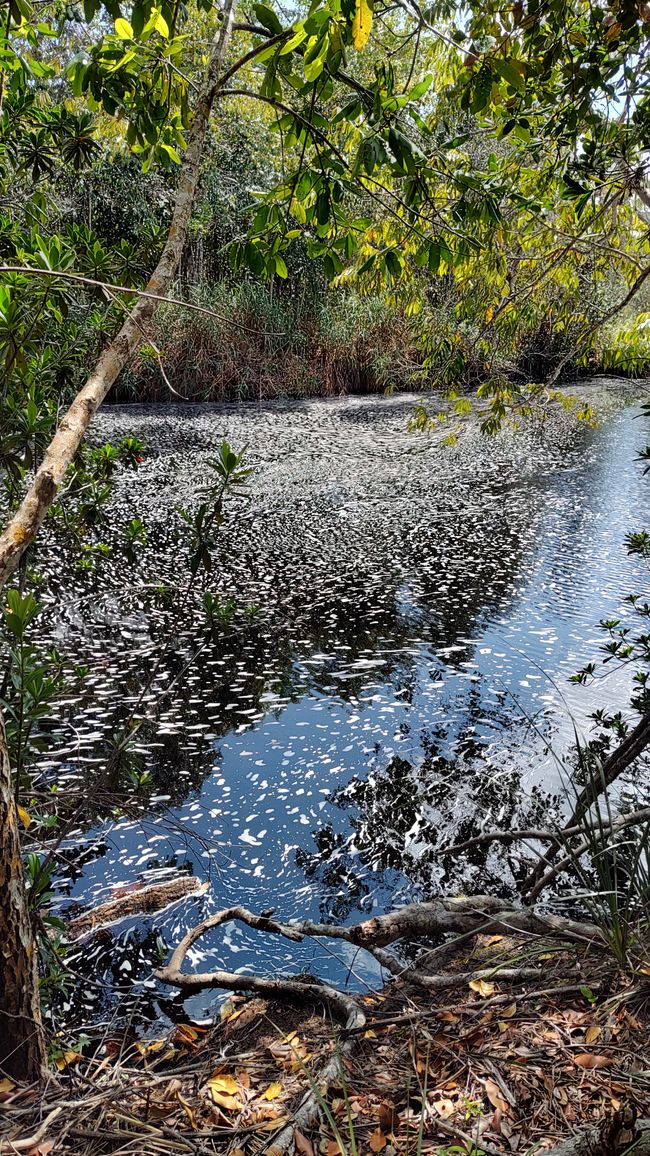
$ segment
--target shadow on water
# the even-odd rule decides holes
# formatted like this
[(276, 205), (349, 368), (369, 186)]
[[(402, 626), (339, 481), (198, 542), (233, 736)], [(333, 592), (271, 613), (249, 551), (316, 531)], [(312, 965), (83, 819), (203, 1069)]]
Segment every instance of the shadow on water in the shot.
[[(111, 736), (135, 707), (155, 715), (141, 730), (133, 754), (151, 779), (139, 817), (99, 818), (64, 849), (56, 882), (61, 912), (105, 895), (106, 887), (163, 867), (188, 870), (211, 881), (208, 893), (145, 921), (134, 918), (85, 945), (76, 966), (104, 984), (67, 995), (70, 1020), (125, 1013), (137, 999), (140, 1020), (210, 1013), (218, 994), (167, 1000), (150, 978), (152, 963), (198, 918), (223, 906), (276, 907), (280, 914), (346, 922), (440, 890), (477, 885), (503, 895), (514, 886), (519, 866), (508, 854), (481, 848), (456, 876), (435, 852), (450, 839), (470, 836), (487, 824), (538, 824), (562, 807), (562, 772), (548, 744), (564, 755), (570, 742), (569, 710), (583, 723), (601, 691), (570, 691), (565, 678), (599, 647), (597, 620), (615, 611), (640, 580), (638, 565), (621, 548), (642, 499), (633, 457), (640, 437), (634, 409), (613, 406), (598, 431), (573, 427), (569, 419), (489, 443), (470, 430), (454, 450), (406, 433), (409, 400), (356, 399), (257, 406), (115, 407), (100, 415), (98, 436), (103, 440), (137, 432), (152, 450), (138, 475), (119, 482), (110, 527), (139, 514), (149, 527), (149, 544), (136, 575), (114, 553), (99, 577), (75, 574), (54, 542), (46, 550), (51, 636), (63, 650), (91, 667), (85, 688), (61, 704), (62, 739), (41, 762), (44, 776), (62, 783), (88, 784), (105, 761)], [(187, 571), (177, 506), (191, 507), (206, 476), (206, 462), (224, 435), (258, 465), (249, 501), (232, 505), (210, 588), (239, 607), (222, 635), (206, 643), (197, 606), (190, 602), (169, 649), (160, 651), (176, 612), (156, 587), (182, 585)], [(202, 943), (201, 966), (260, 971), (303, 970), (358, 988), (378, 982), (375, 964), (335, 944), (290, 945), (232, 926)], [(165, 689), (201, 648), (170, 696)]]

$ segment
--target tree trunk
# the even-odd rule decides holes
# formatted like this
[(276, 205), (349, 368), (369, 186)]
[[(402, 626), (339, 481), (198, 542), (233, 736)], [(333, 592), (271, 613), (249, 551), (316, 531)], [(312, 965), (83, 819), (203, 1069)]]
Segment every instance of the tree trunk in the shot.
[(0, 1076), (20, 1081), (35, 1082), (41, 1078), (46, 1064), (46, 1053), (39, 1008), (37, 949), (28, 909), (21, 854), (18, 819), (12, 788), (10, 765), (3, 722), (0, 716)]
[[(96, 412), (116, 380), (142, 341), (149, 321), (159, 303), (149, 298), (139, 298), (117, 335), (102, 353), (92, 373), (69, 407), (45, 453), (42, 463), (18, 510), (0, 538), (0, 589), (12, 574), (25, 550), (37, 533)], [(234, 0), (226, 0), (219, 30), (214, 42), (206, 77), (194, 109), (180, 175), (172, 221), (161, 257), (146, 287), (148, 292), (163, 296), (169, 289), (177, 272), (185, 243), (199, 179), (208, 125), (232, 28)]]
[[(11, 785), (11, 774), (3, 725), (0, 717), (0, 1073), (16, 1080), (39, 1081), (47, 1062), (39, 1010), (37, 949), (28, 913), (17, 816)], [(140, 298), (112, 342), (103, 351), (90, 377), (75, 398), (60, 423), (21, 505), (0, 538), (0, 589), (5, 585), (27, 548), (36, 535), (95, 414), (115, 381), (139, 345), (158, 303), (150, 298)], [(214, 41), (205, 80), (194, 109), (169, 232), (161, 257), (148, 283), (147, 291), (161, 296), (168, 292), (179, 266), (197, 189), (209, 120), (232, 28), (234, 0), (226, 0), (218, 33)]]

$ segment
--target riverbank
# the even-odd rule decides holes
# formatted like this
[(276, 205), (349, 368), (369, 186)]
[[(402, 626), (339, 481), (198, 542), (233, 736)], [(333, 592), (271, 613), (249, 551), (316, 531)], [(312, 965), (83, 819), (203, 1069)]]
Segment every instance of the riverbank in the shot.
[[(66, 1049), (41, 1096), (0, 1082), (0, 1151), (77, 1156), (107, 1156), (114, 1153), (252, 1156), (262, 1152), (296, 1151), (300, 1156), (425, 1153), (505, 1155), (513, 1152), (548, 1151), (584, 1128), (610, 1130), (610, 1146), (593, 1149), (615, 1155), (626, 1145), (611, 1139), (618, 1120), (650, 1115), (650, 1084), (642, 1056), (649, 1028), (647, 982), (625, 976), (600, 956), (584, 952), (576, 975), (576, 956), (565, 951), (545, 956), (543, 984), (484, 981), (425, 996), (399, 980), (362, 1001), (367, 1022), (356, 1037), (334, 1027), (320, 1007), (297, 1008), (259, 998), (231, 997), (214, 1027), (179, 1022), (159, 1038), (144, 1040), (106, 1028), (84, 1055)], [(453, 964), (462, 971), (530, 953), (530, 939), (480, 936)]]

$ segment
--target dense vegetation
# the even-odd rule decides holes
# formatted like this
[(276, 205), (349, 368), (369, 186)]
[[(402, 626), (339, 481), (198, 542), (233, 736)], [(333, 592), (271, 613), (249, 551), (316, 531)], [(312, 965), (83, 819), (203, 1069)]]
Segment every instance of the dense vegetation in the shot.
[[(118, 470), (137, 467), (145, 448), (136, 440), (86, 449), (82, 440), (98, 404), (110, 399), (249, 398), (407, 388), (427, 390), (412, 424), (427, 431), (442, 408), (461, 420), (477, 404), (485, 433), (565, 400), (556, 387), (574, 374), (602, 369), (641, 375), (650, 363), (650, 196), (645, 182), (650, 130), (647, 5), (618, 0), (606, 7), (558, 0), (457, 5), (327, 0), (287, 14), (263, 3), (226, 5), (85, 0), (84, 5), (8, 0), (0, 39), (0, 358), (0, 504), (8, 524), (0, 542), (0, 582), (10, 584), (5, 615), (5, 670), (1, 692), (8, 736), (0, 744), (0, 974), (5, 992), (0, 1023), (10, 1044), (8, 1070), (15, 1077), (39, 1078), (47, 1057), (39, 1012), (37, 930), (49, 982), (62, 966), (57, 927), (47, 926), (51, 858), (34, 850), (22, 868), (21, 834), (56, 834), (145, 786), (127, 755), (140, 723), (129, 716), (112, 754), (81, 799), (61, 797), (31, 779), (30, 758), (47, 740), (48, 703), (85, 674), (34, 643), (41, 580), (34, 538), (48, 515), (63, 551), (88, 570), (100, 565), (109, 548), (94, 537)], [(188, 605), (200, 607), (212, 640), (237, 611), (213, 598), (208, 582), (230, 494), (246, 486), (248, 465), (224, 442), (214, 462), (214, 481), (198, 508), (181, 514), (186, 526), (187, 576), (168, 621), (170, 638)], [(586, 761), (600, 770), (585, 787), (569, 824), (572, 839), (603, 784), (610, 784), (649, 741), (647, 606), (639, 596), (640, 632), (632, 636), (611, 621), (608, 657), (638, 665), (631, 725), (616, 708), (599, 720), (606, 733)], [(648, 922), (642, 901), (622, 933), (619, 909), (599, 914), (621, 966)], [(134, 564), (147, 529), (136, 516), (117, 532), (118, 547)], [(647, 557), (648, 537), (640, 530), (628, 547)], [(639, 890), (648, 900), (643, 856), (637, 851)], [(527, 886), (533, 897), (550, 879), (542, 871)]]

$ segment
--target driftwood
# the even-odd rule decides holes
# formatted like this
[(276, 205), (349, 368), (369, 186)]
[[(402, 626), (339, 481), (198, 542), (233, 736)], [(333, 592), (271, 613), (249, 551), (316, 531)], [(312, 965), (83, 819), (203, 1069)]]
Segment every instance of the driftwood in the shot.
[(199, 894), (206, 889), (206, 885), (201, 883), (199, 879), (189, 875), (182, 875), (170, 880), (149, 884), (141, 883), (115, 889), (110, 899), (94, 908), (68, 920), (66, 924), (68, 935), (71, 939), (76, 940), (132, 915), (149, 914), (160, 911), (188, 896)]
[(533, 909), (516, 908), (506, 901), (488, 895), (471, 898), (443, 899), (427, 903), (413, 904), (384, 915), (350, 926), (318, 924), (307, 921), (279, 922), (267, 914), (257, 915), (240, 906), (224, 909), (192, 928), (174, 950), (167, 964), (154, 973), (160, 980), (185, 991), (196, 991), (211, 987), (221, 987), (235, 991), (254, 991), (267, 997), (300, 1002), (316, 1001), (324, 1005), (349, 1029), (358, 1030), (363, 1023), (363, 1012), (351, 996), (321, 983), (303, 983), (300, 979), (269, 978), (217, 970), (209, 972), (184, 972), (183, 965), (192, 946), (209, 931), (234, 919), (266, 933), (273, 933), (298, 942), (307, 937), (324, 937), (340, 939), (369, 952), (389, 972), (423, 988), (438, 990), (463, 986), (473, 979), (488, 979), (500, 976), (508, 980), (534, 980), (544, 976), (540, 968), (502, 969), (493, 967), (471, 972), (430, 975), (415, 968), (404, 968), (396, 957), (383, 949), (398, 940), (420, 941), (452, 933), (462, 935), (523, 933), (538, 937), (543, 936), (602, 948), (604, 943), (598, 928), (590, 924), (539, 913)]

